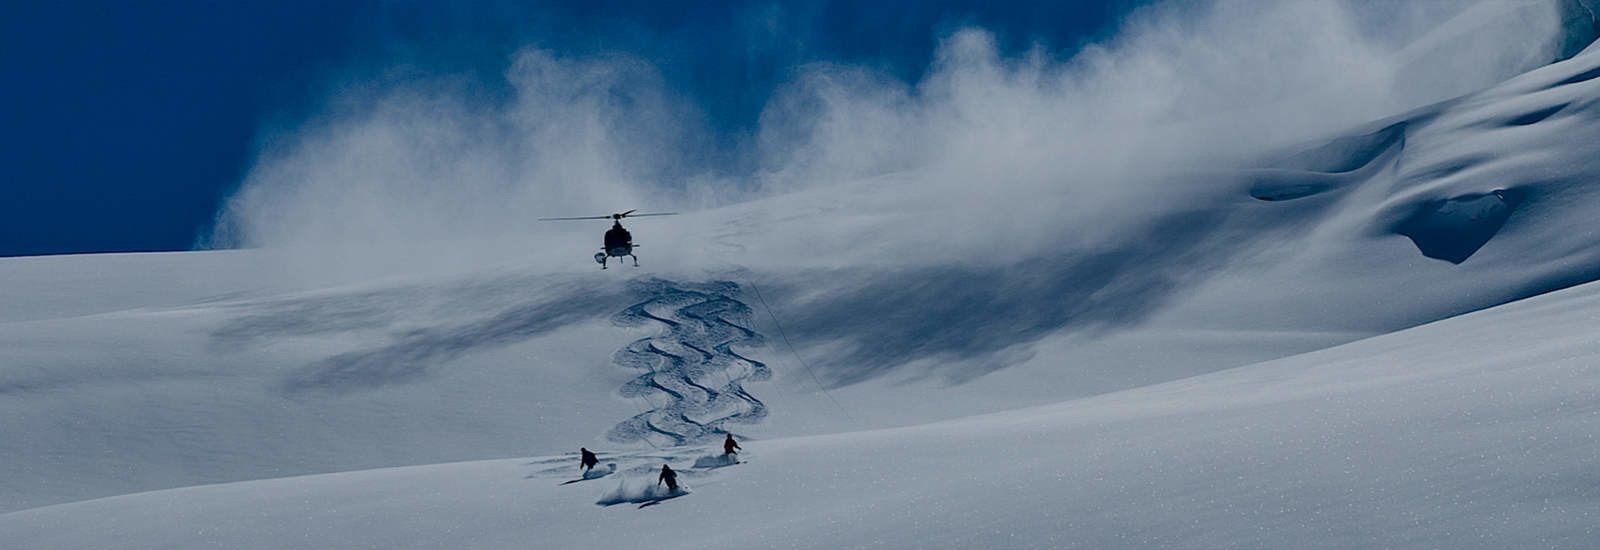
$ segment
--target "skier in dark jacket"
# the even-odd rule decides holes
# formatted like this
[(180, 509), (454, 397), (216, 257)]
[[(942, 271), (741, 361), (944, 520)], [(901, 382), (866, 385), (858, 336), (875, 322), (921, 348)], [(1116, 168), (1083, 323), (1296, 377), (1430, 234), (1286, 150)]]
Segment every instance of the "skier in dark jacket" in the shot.
[(658, 480), (658, 484), (665, 484), (670, 491), (678, 491), (677, 474), (668, 465), (664, 464)]
[(725, 456), (737, 454), (737, 451), (742, 449), (741, 448), (730, 433), (728, 433), (723, 444)]
[(581, 470), (585, 472), (593, 469), (598, 463), (597, 455), (585, 448), (580, 448), (581, 458)]

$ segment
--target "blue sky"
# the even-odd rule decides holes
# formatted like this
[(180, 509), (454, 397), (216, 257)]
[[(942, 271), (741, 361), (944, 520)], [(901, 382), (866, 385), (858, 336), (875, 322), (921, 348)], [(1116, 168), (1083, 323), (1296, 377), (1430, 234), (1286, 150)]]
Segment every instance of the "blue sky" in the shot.
[(700, 107), (717, 139), (731, 143), (752, 130), (770, 94), (802, 64), (824, 60), (867, 66), (912, 82), (922, 75), (940, 38), (960, 27), (979, 26), (996, 34), (1004, 50), (1017, 51), (1038, 44), (1063, 57), (1108, 32), (1137, 2), (989, 2), (974, 0), (907, 2), (653, 2), (649, 1), (445, 2), (195, 2), (171, 1), (140, 3), (108, 1), (5, 3), (0, 12), (0, 230), (0, 256), (187, 249), (211, 226), (218, 207), (250, 169), (258, 141), (274, 129), (288, 128), (317, 113), (331, 89), (415, 75), (464, 75), (494, 94), (509, 54), (529, 45), (564, 54), (624, 52), (655, 64), (673, 91)]

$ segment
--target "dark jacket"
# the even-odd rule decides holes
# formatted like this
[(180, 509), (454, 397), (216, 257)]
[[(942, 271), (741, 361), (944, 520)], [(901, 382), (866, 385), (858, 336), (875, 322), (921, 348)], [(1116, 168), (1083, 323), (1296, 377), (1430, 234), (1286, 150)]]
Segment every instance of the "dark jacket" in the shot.
[(584, 468), (592, 468), (599, 463), (598, 462), (597, 456), (592, 452), (586, 449), (581, 449), (581, 463)]
[(662, 469), (658, 480), (658, 484), (665, 483), (669, 488), (676, 489), (678, 485), (676, 479), (677, 475), (675, 471), (671, 470), (668, 466), (664, 465)]
[(737, 450), (741, 449), (740, 447), (729, 433), (724, 442), (724, 446), (725, 454), (735, 454)]

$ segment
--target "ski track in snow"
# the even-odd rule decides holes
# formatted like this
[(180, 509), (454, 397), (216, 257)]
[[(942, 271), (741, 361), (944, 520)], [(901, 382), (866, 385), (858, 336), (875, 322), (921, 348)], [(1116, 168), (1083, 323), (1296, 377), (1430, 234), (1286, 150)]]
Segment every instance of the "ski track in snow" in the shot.
[(741, 355), (732, 348), (737, 345), (762, 346), (763, 336), (749, 328), (753, 309), (736, 298), (741, 289), (737, 283), (722, 281), (688, 284), (648, 278), (631, 284), (633, 291), (644, 299), (613, 316), (613, 322), (621, 326), (659, 325), (664, 329), (656, 335), (635, 340), (614, 354), (613, 363), (642, 373), (619, 389), (620, 396), (649, 403), (649, 409), (614, 426), (606, 437), (617, 443), (645, 442), (654, 446), (679, 446), (709, 443), (726, 433), (728, 425), (757, 423), (767, 415), (767, 406), (744, 388), (744, 383), (770, 379), (772, 371), (763, 363)]

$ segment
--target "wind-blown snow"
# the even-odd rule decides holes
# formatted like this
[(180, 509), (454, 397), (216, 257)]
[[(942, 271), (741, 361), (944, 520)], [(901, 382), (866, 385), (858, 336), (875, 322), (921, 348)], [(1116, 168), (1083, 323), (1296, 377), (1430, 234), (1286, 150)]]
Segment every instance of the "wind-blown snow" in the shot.
[[(1185, 194), (1182, 210), (1152, 212), (1137, 229), (1093, 244), (1065, 242), (1056, 251), (1010, 262), (894, 262), (864, 237), (907, 220), (960, 212), (919, 198), (912, 174), (810, 190), (636, 225), (648, 273), (692, 291), (697, 281), (727, 281), (736, 325), (761, 335), (702, 362), (691, 348), (661, 350), (687, 361), (681, 371), (725, 400), (683, 384), (677, 392), (618, 394), (642, 373), (612, 363), (617, 351), (660, 332), (658, 324), (620, 329), (611, 320), (641, 300), (619, 276), (592, 273), (584, 241), (523, 247), (527, 253), (461, 276), (412, 271), (343, 286), (295, 276), (294, 251), (7, 260), (0, 354), (0, 420), (4, 510), (201, 483), (564, 451), (591, 442), (633, 418), (677, 424), (647, 437), (670, 443), (695, 424), (765, 437), (914, 424), (1125, 389), (1298, 353), (1455, 315), (1595, 279), (1600, 253), (1586, 228), (1595, 210), (1597, 79), (1600, 54), (1594, 50), (1518, 77), (1488, 90), (1355, 129), (1347, 136), (1262, 157), (1259, 169), (1191, 174), (1212, 183)], [(1263, 202), (1262, 192), (1316, 176), (1327, 186)], [(719, 420), (718, 411), (760, 421), (743, 425)], [(1523, 116), (1563, 106), (1531, 124)], [(938, 250), (932, 240), (912, 243), (917, 250)]]
[[(1203, 5), (1147, 11), (1117, 40), (1060, 63), (1040, 53), (1008, 60), (981, 31), (952, 34), (925, 81), (907, 88), (854, 68), (813, 66), (768, 110), (757, 188), (675, 217), (632, 222), (644, 267), (599, 271), (587, 260), (605, 223), (534, 229), (533, 214), (604, 213), (618, 197), (656, 198), (639, 180), (683, 168), (668, 155), (633, 158), (694, 133), (692, 117), (653, 89), (651, 69), (625, 59), (570, 60), (524, 51), (509, 74), (521, 94), (512, 104), (481, 111), (425, 86), (323, 121), (267, 153), (223, 218), (220, 236), (268, 247), (246, 251), (0, 259), (0, 540), (26, 547), (339, 546), (784, 546), (1192, 547), (1579, 546), (1597, 539), (1595, 346), (1585, 334), (1600, 305), (1594, 285), (1541, 295), (1599, 279), (1600, 46), (1548, 66), (1581, 25), (1543, 2), (1390, 7), (1393, 28), (1357, 39), (1371, 13), (1325, 3)], [(676, 466), (693, 494), (661, 495), (644, 490), (664, 462)], [(1488, 51), (1499, 57), (1447, 78), (1422, 67)], [(741, 464), (699, 447), (731, 431), (751, 452)], [(580, 477), (573, 451), (582, 445), (617, 467)], [(685, 189), (711, 189), (721, 176), (687, 172)], [(617, 134), (618, 120), (653, 121)], [(595, 98), (623, 93), (624, 110)]]
[[(472, 85), (450, 78), (339, 91), (326, 115), (276, 135), (218, 221), (216, 243), (298, 249), (298, 271), (414, 269), (419, 264), (471, 265), (503, 259), (505, 238), (533, 234), (561, 238), (532, 221), (539, 216), (597, 214), (641, 206), (660, 208), (713, 206), (780, 192), (837, 185), (870, 186), (879, 175), (907, 173), (909, 213), (926, 203), (964, 207), (925, 218), (909, 217), (825, 249), (752, 242), (775, 257), (851, 258), (863, 239), (884, 259), (902, 262), (992, 262), (1096, 242), (1141, 229), (1142, 218), (1177, 207), (1189, 190), (1205, 185), (1178, 175), (1197, 167), (1228, 167), (1272, 149), (1481, 89), (1557, 58), (1564, 31), (1556, 1), (1446, 3), (1236, 2), (1163, 3), (1137, 11), (1110, 41), (1090, 45), (1066, 60), (1042, 48), (1007, 56), (983, 29), (964, 29), (945, 37), (923, 80), (905, 84), (867, 68), (826, 64), (805, 66), (770, 100), (746, 149), (708, 152), (695, 144), (714, 143), (694, 109), (663, 88), (654, 68), (621, 54), (568, 59), (532, 48), (510, 58), (504, 77), (511, 98), (486, 104)], [(1010, 254), (992, 257), (995, 242), (1004, 242)]]

